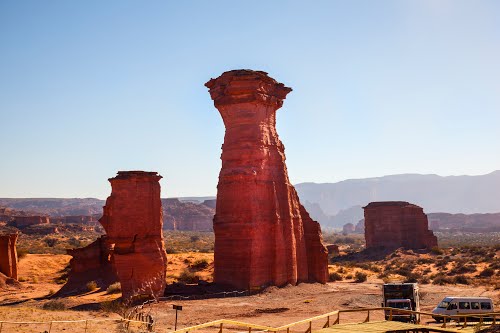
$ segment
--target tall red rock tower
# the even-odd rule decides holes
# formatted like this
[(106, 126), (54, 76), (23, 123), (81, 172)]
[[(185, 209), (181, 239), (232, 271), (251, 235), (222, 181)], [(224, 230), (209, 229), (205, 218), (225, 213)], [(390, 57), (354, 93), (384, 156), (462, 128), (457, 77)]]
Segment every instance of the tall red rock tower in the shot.
[(226, 129), (222, 151), (222, 168), (220, 172), (214, 221), (215, 247), (214, 282), (244, 289), (257, 288), (268, 285), (282, 285), (308, 281), (325, 283), (327, 279), (327, 251), (322, 242), (322, 236), (319, 224), (311, 219), (300, 203), (298, 196), (288, 177), (285, 162), (284, 147), (276, 131), (276, 112), (282, 105), (287, 94), (292, 90), (268, 76), (266, 72), (247, 70), (232, 70), (224, 73), (219, 77), (206, 83), (215, 106), (221, 114)]
[(122, 295), (126, 299), (139, 294), (149, 294), (157, 296), (163, 295), (166, 283), (165, 279), (167, 258), (163, 243), (162, 223), (162, 207), (160, 197), (160, 186), (159, 181), (162, 177), (155, 172), (133, 171), (119, 171), (117, 177), (109, 179), (112, 187), (112, 193), (107, 199), (102, 218), (99, 221), (106, 231), (107, 237), (106, 242), (113, 248), (112, 261), (122, 288)]

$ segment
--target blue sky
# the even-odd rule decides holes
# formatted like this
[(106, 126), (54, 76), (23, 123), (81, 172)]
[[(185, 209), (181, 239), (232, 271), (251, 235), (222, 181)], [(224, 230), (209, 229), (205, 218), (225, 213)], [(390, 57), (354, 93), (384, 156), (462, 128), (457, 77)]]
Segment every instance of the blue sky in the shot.
[(162, 174), (162, 196), (215, 195), (224, 130), (221, 120), (203, 83), (227, 70), (243, 68), (262, 70), (293, 89), (278, 113), (278, 131), (285, 146), (291, 182), (328, 182), (401, 173), (434, 173), (442, 175), (484, 174), (500, 168), (500, 1), (447, 0), (341, 1), (17, 1), (1, 0), (0, 5), (0, 197), (105, 197), (111, 192), (107, 180), (119, 170), (152, 170)]

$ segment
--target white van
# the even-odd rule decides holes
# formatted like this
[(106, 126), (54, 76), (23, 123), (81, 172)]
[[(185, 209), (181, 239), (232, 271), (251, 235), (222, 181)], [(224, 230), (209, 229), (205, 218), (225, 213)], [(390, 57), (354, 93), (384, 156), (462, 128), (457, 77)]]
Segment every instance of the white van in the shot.
[[(474, 314), (489, 313), (494, 312), (494, 305), (491, 298), (481, 297), (445, 297), (432, 312), (433, 314), (448, 315)], [(438, 323), (444, 319), (442, 317), (434, 316), (433, 317)]]

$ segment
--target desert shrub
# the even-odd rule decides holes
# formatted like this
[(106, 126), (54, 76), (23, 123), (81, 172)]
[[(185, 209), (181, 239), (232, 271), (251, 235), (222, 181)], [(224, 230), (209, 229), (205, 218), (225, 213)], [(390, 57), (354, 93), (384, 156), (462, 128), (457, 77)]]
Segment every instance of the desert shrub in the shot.
[(439, 274), (434, 277), (432, 284), (438, 285), (451, 284), (454, 282), (451, 278), (446, 276), (443, 274)]
[(205, 259), (199, 259), (189, 266), (194, 270), (201, 270), (206, 268), (209, 266), (209, 262)]
[(431, 248), (430, 252), (436, 255), (441, 255), (445, 252), (443, 250), (438, 247), (435, 247)]
[(418, 282), (419, 276), (420, 275), (413, 273), (409, 273), (405, 278), (404, 283), (414, 283)]
[(454, 269), (450, 271), (450, 274), (458, 274), (471, 273), (476, 272), (476, 265), (474, 264), (469, 264), (471, 263), (464, 265), (457, 265)]
[(110, 285), (109, 285), (106, 291), (107, 294), (111, 294), (120, 293), (121, 291), (121, 286), (120, 282), (116, 282)]
[(19, 249), (17, 249), (17, 256), (18, 262), (22, 259), (26, 257), (29, 252), (27, 249), (21, 248)]
[(109, 301), (102, 302), (100, 305), (102, 310), (106, 312), (111, 312), (116, 313), (122, 316), (122, 317), (126, 314), (127, 310), (127, 307), (122, 304), (124, 303), (120, 302), (117, 298), (117, 300)]
[(55, 291), (52, 289), (50, 289), (47, 295), (49, 297), (55, 294)]
[(43, 239), (44, 242), (47, 246), (52, 248), (53, 247), (57, 244), (59, 240), (57, 238), (51, 237), (47, 237)]
[(192, 235), (194, 236), (190, 236), (190, 241), (192, 242), (196, 242), (200, 240), (200, 237), (197, 235)]
[(31, 278), (32, 283), (39, 283), (39, 280), (37, 276), (35, 276)]
[(169, 254), (175, 254), (179, 252), (173, 247), (168, 247), (170, 246), (166, 247), (166, 253)]
[(67, 277), (62, 277), (58, 278), (55, 280), (56, 284), (63, 284), (67, 283), (68, 279)]
[(74, 247), (75, 248), (83, 247), (82, 246), (82, 241), (75, 237), (71, 237), (68, 241), (68, 244)]
[(358, 270), (355, 274), (355, 282), (357, 283), (361, 283), (366, 281), (367, 279), (367, 274), (359, 271)]
[(419, 279), (418, 282), (418, 283), (423, 284), (429, 284), (430, 282), (429, 278), (427, 277), (423, 277)]
[(454, 283), (457, 284), (462, 284), (466, 285), (470, 284), (469, 280), (463, 275), (457, 275), (454, 279)]
[(95, 282), (97, 281), (91, 281), (86, 284), (86, 287), (88, 291), (93, 291), (97, 289), (98, 287), (97, 283)]
[(337, 272), (341, 274), (345, 273), (345, 271), (344, 267), (339, 267), (337, 271)]
[(29, 280), (25, 277), (19, 277), (18, 280), (20, 282), (25, 282)]
[(423, 275), (427, 275), (427, 274), (431, 273), (432, 270), (429, 268), (427, 268), (423, 270), (422, 273)]
[(66, 305), (61, 301), (57, 300), (53, 300), (48, 302), (43, 305), (43, 309), (47, 310), (56, 311), (66, 310)]
[(330, 274), (329, 272), (329, 281), (342, 281), (343, 278), (342, 277), (339, 273), (335, 272), (331, 272)]
[(186, 269), (184, 270), (183, 270), (177, 279), (179, 282), (188, 283), (197, 283), (199, 279), (199, 277), (195, 274)]
[(417, 264), (421, 265), (422, 264), (429, 264), (434, 262), (434, 260), (430, 258), (420, 258), (417, 260)]
[(486, 268), (478, 274), (480, 275), (478, 276), (483, 277), (489, 277), (493, 276), (495, 272), (494, 269), (490, 268)]
[(348, 274), (348, 276), (347, 274), (345, 278), (348, 280), (353, 279), (353, 278), (352, 274)]

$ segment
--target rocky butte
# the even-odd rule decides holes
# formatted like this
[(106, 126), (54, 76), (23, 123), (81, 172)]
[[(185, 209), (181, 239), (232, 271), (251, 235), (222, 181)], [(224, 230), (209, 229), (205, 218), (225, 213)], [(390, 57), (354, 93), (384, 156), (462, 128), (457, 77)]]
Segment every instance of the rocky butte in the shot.
[(288, 178), (283, 143), (279, 140), (276, 128), (276, 112), (282, 105), (287, 94), (292, 90), (268, 76), (266, 72), (249, 70), (232, 70), (206, 83), (215, 106), (220, 112), (226, 129), (221, 157), (222, 167), (220, 171), (214, 223), (215, 243), (214, 282), (242, 289), (251, 289), (269, 285), (296, 284), (300, 282), (327, 282), (327, 251), (322, 242), (322, 236), (319, 224), (311, 219), (299, 201), (298, 195)]
[(437, 246), (437, 238), (428, 228), (428, 222), (427, 215), (423, 212), (423, 208), (407, 202), (399, 201), (389, 201), (385, 202), (371, 202), (364, 208), (366, 248), (373, 248), (377, 247), (394, 248), (402, 247), (410, 249), (414, 249), (431, 248)]
[(9, 234), (7, 235), (0, 235), (0, 273), (3, 273), (6, 277), (16, 279), (17, 281), (18, 275), (16, 243), (19, 234)]

